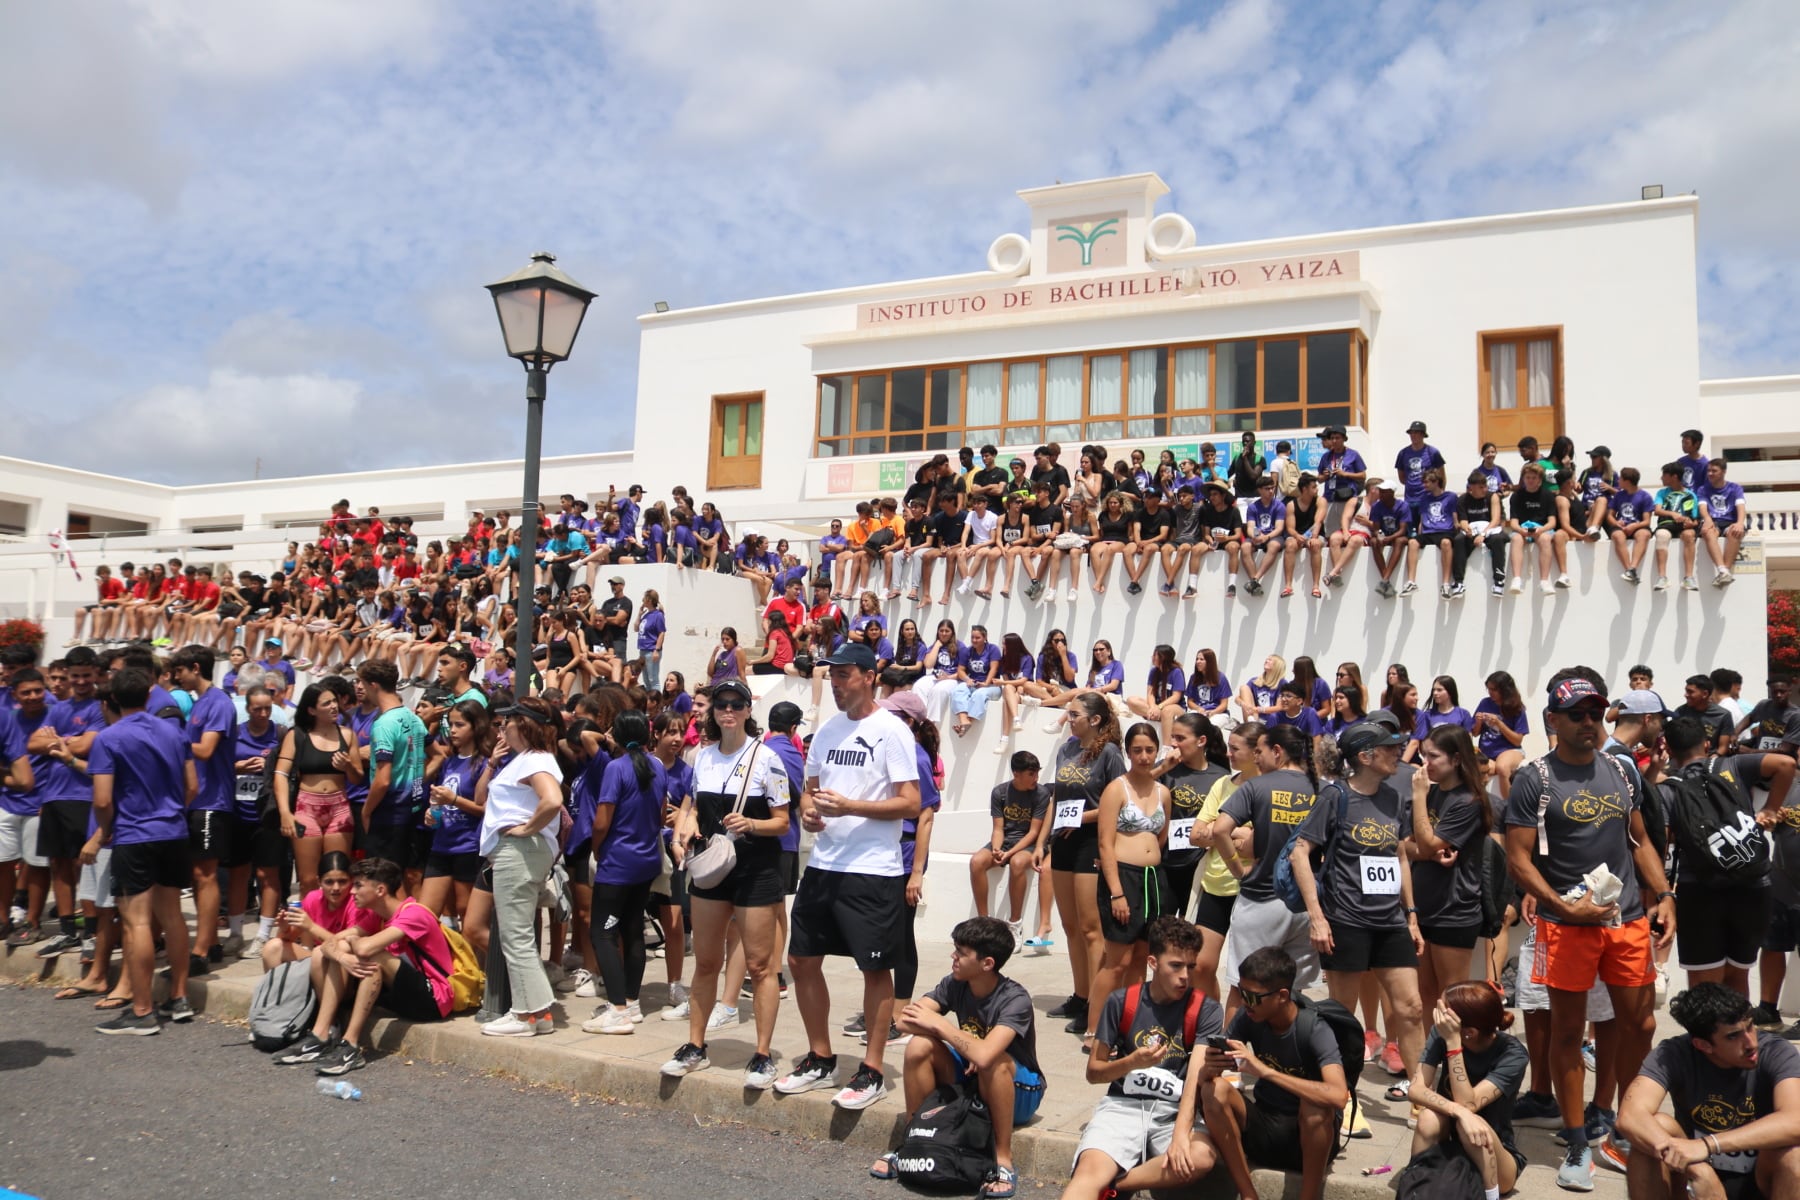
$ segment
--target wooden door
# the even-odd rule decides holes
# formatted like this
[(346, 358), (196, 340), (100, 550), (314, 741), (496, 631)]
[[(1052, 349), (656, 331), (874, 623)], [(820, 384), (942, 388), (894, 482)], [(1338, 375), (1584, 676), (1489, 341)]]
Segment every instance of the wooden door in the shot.
[(1511, 450), (1525, 436), (1534, 436), (1546, 453), (1554, 439), (1563, 432), (1562, 374), (1560, 327), (1481, 334), (1479, 341), (1480, 434), (1482, 441), (1495, 443), (1502, 451)]
[(708, 479), (708, 490), (738, 488), (760, 488), (764, 397), (760, 392), (713, 397)]

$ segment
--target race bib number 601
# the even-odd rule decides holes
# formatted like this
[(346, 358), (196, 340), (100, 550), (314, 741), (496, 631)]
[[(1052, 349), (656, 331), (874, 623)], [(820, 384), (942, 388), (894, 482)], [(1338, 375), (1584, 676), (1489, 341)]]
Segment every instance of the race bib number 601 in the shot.
[(1390, 896), (1400, 894), (1399, 859), (1395, 857), (1365, 855), (1359, 858), (1359, 870), (1363, 894), (1374, 896)]

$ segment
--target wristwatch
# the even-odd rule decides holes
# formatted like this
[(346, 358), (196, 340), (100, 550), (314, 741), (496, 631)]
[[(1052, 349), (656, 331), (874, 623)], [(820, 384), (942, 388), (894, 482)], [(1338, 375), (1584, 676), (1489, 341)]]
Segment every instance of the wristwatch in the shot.
[(1671, 890), (1665, 890), (1657, 893), (1657, 900), (1674, 899), (1676, 894)]

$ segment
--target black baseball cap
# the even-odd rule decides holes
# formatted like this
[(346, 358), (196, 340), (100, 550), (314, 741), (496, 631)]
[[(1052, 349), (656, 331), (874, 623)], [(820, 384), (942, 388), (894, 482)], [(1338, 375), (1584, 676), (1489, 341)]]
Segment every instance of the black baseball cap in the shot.
[(790, 701), (782, 701), (771, 707), (768, 716), (768, 723), (771, 731), (786, 733), (798, 727), (804, 720), (803, 710), (796, 704)]
[(866, 671), (875, 671), (878, 662), (873, 651), (866, 644), (850, 642), (844, 645), (823, 660), (821, 664), (829, 667), (843, 665)]
[(754, 698), (747, 682), (740, 678), (732, 677), (712, 685), (711, 695), (715, 701), (720, 695), (730, 692), (737, 695), (747, 702), (753, 702)]
[(1352, 755), (1368, 750), (1388, 746), (1403, 745), (1408, 739), (1398, 732), (1377, 721), (1366, 720), (1354, 723), (1343, 730), (1338, 737), (1338, 745), (1345, 754)]

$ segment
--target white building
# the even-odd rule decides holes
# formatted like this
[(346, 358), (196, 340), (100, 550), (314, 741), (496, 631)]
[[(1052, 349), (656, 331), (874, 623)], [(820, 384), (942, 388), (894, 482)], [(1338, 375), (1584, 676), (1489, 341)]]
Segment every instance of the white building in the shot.
[[(1530, 698), (1555, 666), (1582, 660), (1621, 680), (1630, 663), (1648, 661), (1671, 697), (1690, 672), (1731, 663), (1759, 688), (1765, 650), (1764, 571), (1800, 580), (1800, 502), (1781, 494), (1800, 487), (1800, 378), (1700, 380), (1695, 262), (1699, 202), (1694, 196), (1199, 247), (1185, 217), (1155, 210), (1168, 188), (1152, 173), (1022, 191), (1030, 227), (995, 238), (985, 268), (967, 274), (744, 301), (642, 316), (635, 451), (546, 459), (542, 489), (603, 500), (609, 484), (643, 483), (654, 499), (678, 484), (717, 502), (730, 522), (809, 539), (862, 498), (900, 491), (930, 454), (993, 440), (1006, 458), (1058, 440), (1071, 467), (1083, 442), (1187, 455), (1208, 439), (1228, 458), (1241, 431), (1294, 440), (1304, 467), (1317, 459), (1316, 430), (1339, 422), (1376, 472), (1389, 474), (1409, 421), (1426, 420), (1456, 489), (1487, 439), (1516, 475), (1518, 437), (1570, 435), (1580, 452), (1603, 442), (1654, 491), (1660, 465), (1680, 454), (1679, 431), (1698, 426), (1751, 494), (1753, 532), (1737, 586), (1687, 593), (1624, 585), (1605, 545), (1571, 548), (1572, 591), (1442, 601), (1429, 586), (1406, 602), (1374, 600), (1361, 572), (1333, 599), (1223, 598), (1211, 563), (1197, 604), (1111, 590), (1104, 603), (952, 600), (951, 618), (1021, 633), (1034, 651), (1054, 625), (1082, 646), (1109, 637), (1139, 692), (1153, 645), (1170, 642), (1184, 661), (1211, 645), (1234, 683), (1253, 673), (1267, 653), (1359, 662), (1375, 681), (1389, 662), (1406, 662), (1416, 682), (1453, 673), (1472, 704), (1488, 671), (1510, 669)], [(517, 461), (170, 488), (8, 458), (0, 465), (0, 613), (50, 613), (58, 645), (70, 610), (91, 591), (50, 560), (47, 536), (67, 534), (81, 566), (179, 554), (267, 568), (289, 538), (305, 540), (333, 499), (418, 516), (423, 535), (461, 530), (471, 510), (517, 509)], [(989, 728), (971, 753), (952, 754), (953, 811), (940, 827), (946, 849), (984, 835), (986, 788), (1001, 775)], [(754, 627), (752, 602), (667, 582), (671, 622), (695, 646), (689, 676), (720, 623)]]

